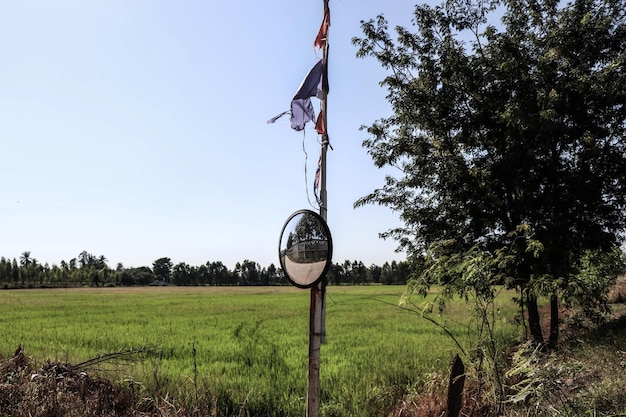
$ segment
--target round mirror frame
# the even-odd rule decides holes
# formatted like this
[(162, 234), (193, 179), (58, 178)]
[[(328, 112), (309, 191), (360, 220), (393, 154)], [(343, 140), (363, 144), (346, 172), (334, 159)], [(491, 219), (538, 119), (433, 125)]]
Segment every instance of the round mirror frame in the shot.
[[(280, 235), (278, 251), (280, 264), (284, 275), (291, 284), (299, 288), (310, 288), (318, 284), (326, 274), (332, 262), (332, 254), (333, 250), (331, 233), (326, 221), (317, 213), (311, 210), (303, 209), (293, 213), (285, 222)], [(309, 282), (310, 278), (306, 277), (296, 277), (293, 271), (289, 271), (289, 265), (284, 264), (287, 255), (282, 253), (283, 249), (283, 241), (285, 232), (290, 224), (296, 217), (301, 215), (306, 215), (314, 217), (321, 227), (326, 239), (327, 247), (323, 270), (319, 271), (317, 277)], [(306, 265), (307, 262), (300, 263), (298, 262), (293, 262), (292, 265)], [(307, 275), (311, 272), (310, 268), (308, 271), (302, 271)]]

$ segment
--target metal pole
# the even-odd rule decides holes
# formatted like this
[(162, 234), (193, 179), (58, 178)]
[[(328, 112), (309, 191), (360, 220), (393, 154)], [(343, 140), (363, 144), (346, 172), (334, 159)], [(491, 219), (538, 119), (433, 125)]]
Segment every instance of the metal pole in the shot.
[[(320, 216), (327, 222), (328, 201), (327, 196), (327, 152), (329, 144), (328, 131), (327, 90), (325, 91), (321, 105), (322, 114), (326, 131), (322, 140), (320, 168)], [(326, 335), (326, 288), (327, 280), (325, 276), (321, 282), (322, 302), (321, 325), (321, 344), (325, 343)], [(325, 75), (328, 71), (329, 43), (327, 39), (323, 49), (323, 60), (326, 68)], [(324, 16), (329, 8), (329, 0), (324, 0)], [(330, 25), (330, 21), (327, 23)]]
[[(322, 277), (324, 278), (315, 286), (311, 288), (310, 303), (310, 322), (309, 345), (309, 355), (307, 389), (307, 417), (318, 417), (320, 410), (320, 354), (321, 344), (325, 342), (325, 297), (326, 277)], [(326, 156), (328, 144), (327, 132), (322, 143), (320, 167), (320, 215), (326, 222), (327, 218), (326, 164)], [(328, 130), (327, 117), (327, 98), (325, 93), (321, 101), (321, 109), (324, 125)], [(326, 41), (323, 50), (323, 55), (322, 59), (324, 64), (328, 65), (328, 41)], [(329, 7), (329, 0), (324, 0), (324, 17)]]

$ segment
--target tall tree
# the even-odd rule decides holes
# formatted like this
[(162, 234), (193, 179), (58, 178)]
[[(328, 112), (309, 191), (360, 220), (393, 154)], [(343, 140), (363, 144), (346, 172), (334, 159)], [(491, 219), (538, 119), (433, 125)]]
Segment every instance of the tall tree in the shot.
[(272, 262), (267, 268), (265, 272), (266, 274), (266, 282), (263, 283), (264, 285), (275, 284), (277, 283), (279, 274), (277, 268)]
[(14, 286), (18, 286), (17, 285), (20, 279), (20, 269), (16, 259), (14, 258), (13, 257), (11, 264), (11, 268), (12, 278)]
[(220, 261), (216, 261), (214, 262), (207, 262), (208, 271), (211, 281), (210, 283), (213, 285), (225, 285), (229, 284), (230, 272), (226, 266)]
[(32, 259), (30, 255), (32, 253), (29, 251), (24, 251), (20, 256), (20, 265), (19, 272), (21, 283), (22, 288), (27, 285), (31, 277), (31, 269), (30, 267), (32, 263)]
[[(374, 123), (367, 129), (371, 137), (364, 142), (376, 165), (398, 167), (399, 176), (388, 175), (384, 186), (355, 202), (356, 206), (372, 203), (387, 206), (398, 212), (406, 227), (389, 230), (383, 236), (395, 238), (408, 253), (421, 256), (434, 243), (448, 240), (448, 253), (467, 253), (473, 246), (492, 251), (508, 246), (517, 256), (509, 274), (513, 284), (524, 292), (532, 336), (538, 342), (543, 342), (537, 307), (537, 296), (543, 293), (551, 297), (552, 316), (550, 342), (555, 345), (558, 339), (558, 294), (576, 282), (582, 256), (589, 251), (609, 252), (623, 239), (626, 223), (626, 14), (623, 0), (578, 0), (565, 4), (556, 0), (507, 0), (488, 2), (465, 0), (449, 0), (440, 6), (418, 5), (414, 12), (416, 33), (397, 27), (397, 40), (392, 39), (384, 17), (361, 23), (365, 37), (353, 39), (360, 57), (374, 56), (391, 73), (381, 83), (387, 88), (393, 114)], [(530, 253), (527, 242), (539, 242), (543, 250)], [(499, 24), (488, 19), (495, 11), (504, 13)], [(530, 238), (521, 239), (520, 229)]]
[(173, 267), (172, 276), (173, 283), (180, 286), (193, 285), (197, 285), (197, 268), (189, 265), (183, 262), (180, 262)]
[(108, 260), (104, 255), (100, 255), (99, 257), (95, 258), (94, 262), (96, 269), (103, 270), (107, 270), (108, 268), (107, 264)]
[(24, 251), (20, 256), (20, 265), (23, 267), (25, 267), (31, 264), (32, 260), (30, 251)]
[(87, 268), (93, 266), (96, 260), (96, 257), (92, 254), (91, 254), (86, 251), (82, 251), (78, 256), (78, 261), (81, 268)]
[(367, 282), (372, 283), (382, 283), (381, 279), (382, 269), (381, 267), (374, 264), (371, 264), (367, 271), (368, 275)]
[(236, 266), (237, 275), (239, 279), (238, 285), (260, 285), (260, 265), (256, 262), (246, 259), (241, 263), (237, 263), (238, 267)]
[(161, 280), (161, 281), (169, 284), (172, 271), (173, 263), (169, 257), (163, 257), (154, 261), (152, 270), (157, 279)]

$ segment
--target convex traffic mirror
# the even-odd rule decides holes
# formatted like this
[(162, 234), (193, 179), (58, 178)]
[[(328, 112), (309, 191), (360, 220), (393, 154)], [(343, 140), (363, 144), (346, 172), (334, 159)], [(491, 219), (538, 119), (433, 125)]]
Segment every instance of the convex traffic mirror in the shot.
[(279, 257), (281, 267), (287, 279), (295, 286), (301, 288), (309, 288), (314, 286), (324, 277), (330, 266), (332, 255), (332, 241), (330, 231), (324, 219), (318, 214), (310, 210), (299, 210), (291, 215), (286, 222), (281, 233), (279, 245)]

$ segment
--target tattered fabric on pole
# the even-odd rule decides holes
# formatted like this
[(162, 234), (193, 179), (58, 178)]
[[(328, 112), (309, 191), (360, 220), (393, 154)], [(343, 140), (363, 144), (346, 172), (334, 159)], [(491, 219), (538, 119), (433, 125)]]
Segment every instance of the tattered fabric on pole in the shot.
[(323, 60), (319, 60), (304, 78), (292, 100), (291, 105), (291, 126), (294, 130), (299, 131), (303, 130), (307, 122), (315, 120), (315, 113), (310, 98), (312, 97), (321, 96), (323, 89), (323, 84), (322, 80), (324, 72)]
[(324, 10), (324, 14), (322, 22), (317, 35), (315, 39), (313, 44), (315, 48), (322, 49), (327, 44), (328, 32), (330, 24), (330, 10), (326, 7)]
[(290, 124), (293, 129), (297, 131), (304, 130), (306, 123), (310, 121), (315, 123), (315, 128), (318, 133), (323, 136), (323, 143), (328, 144), (325, 119), (321, 110), (318, 119), (315, 118), (315, 111), (310, 97), (317, 97), (321, 100), (325, 100), (329, 91), (328, 80), (327, 50), (328, 42), (328, 32), (330, 24), (330, 10), (326, 4), (324, 11), (324, 15), (318, 32), (313, 44), (315, 48), (325, 49), (324, 58), (317, 61), (311, 70), (305, 76), (291, 102), (290, 110), (281, 113), (267, 121), (267, 123), (273, 123), (286, 114), (290, 113)]
[(282, 113), (268, 120), (267, 123), (273, 123), (285, 114), (290, 113), (291, 117), (290, 123), (292, 128), (297, 131), (303, 130), (307, 122), (311, 121), (315, 121), (315, 112), (311, 101), (311, 97), (316, 97), (323, 99), (328, 91), (328, 83), (326, 79), (326, 67), (320, 59), (307, 74), (301, 83), (291, 102), (290, 110)]

